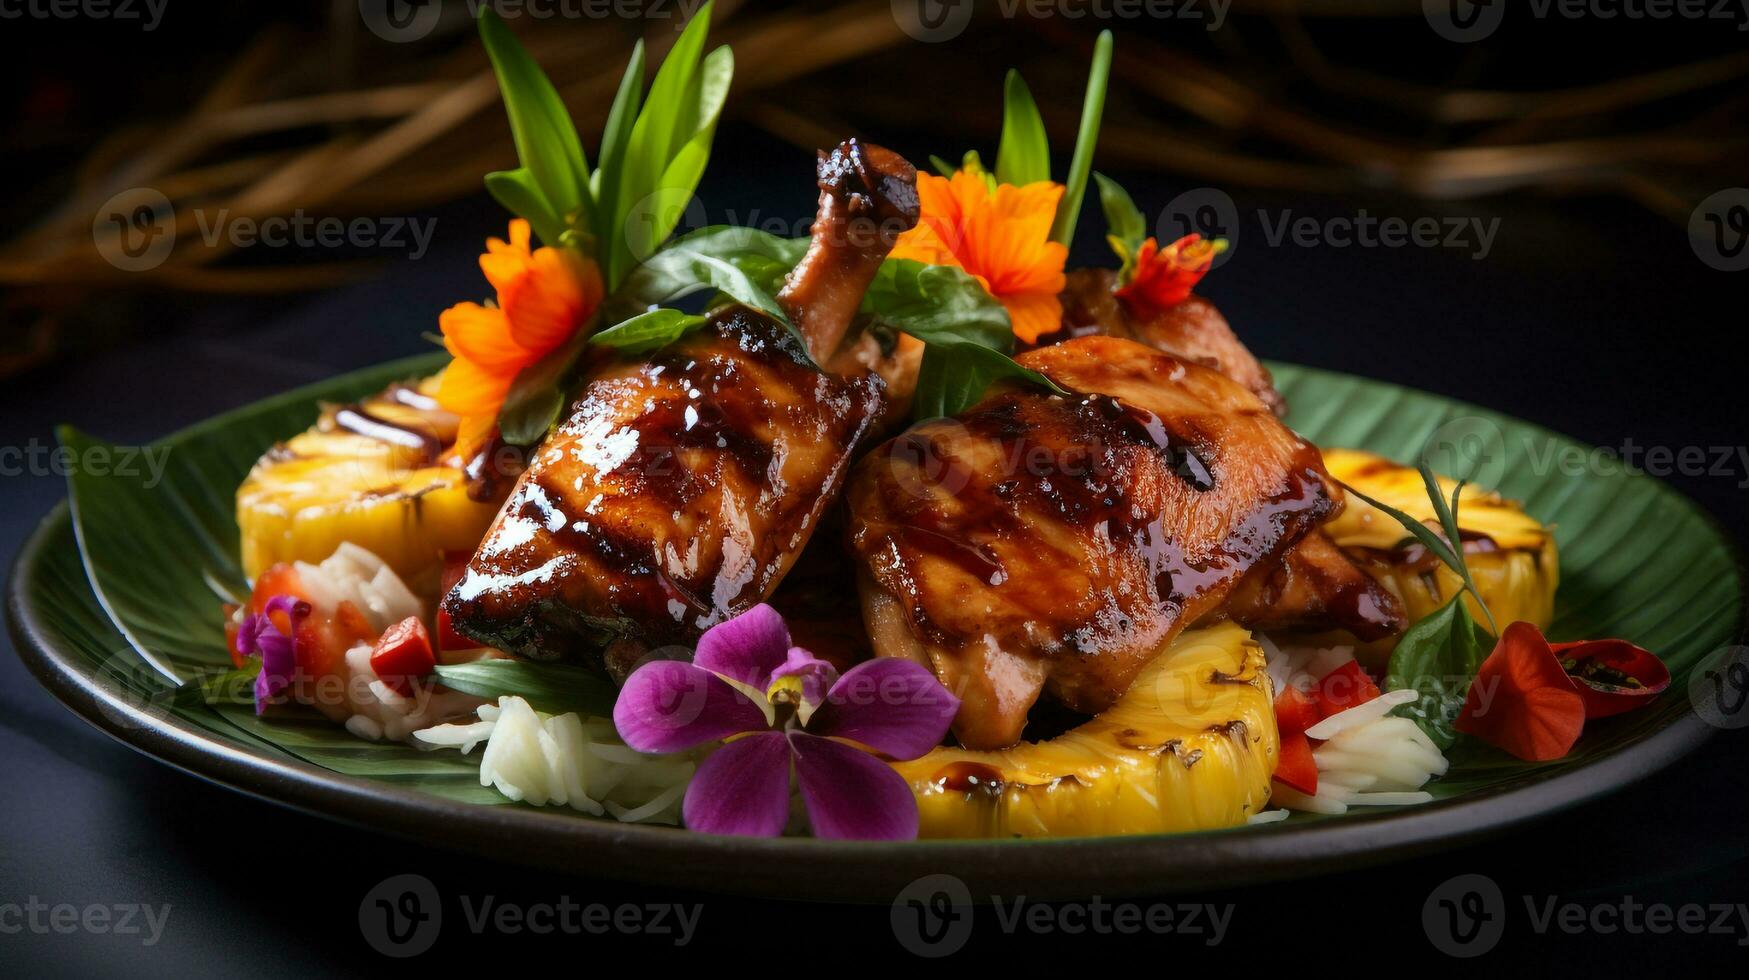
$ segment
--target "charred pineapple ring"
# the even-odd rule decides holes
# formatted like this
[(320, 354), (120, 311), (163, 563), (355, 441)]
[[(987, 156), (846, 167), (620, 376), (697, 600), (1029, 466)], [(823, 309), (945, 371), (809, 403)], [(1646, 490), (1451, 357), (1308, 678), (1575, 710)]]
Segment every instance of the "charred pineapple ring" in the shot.
[[(1554, 597), (1559, 578), (1558, 557), (1552, 531), (1496, 492), (1466, 485), (1461, 496), (1457, 515), (1467, 563), (1477, 588), (1498, 623), (1524, 620), (1546, 629), (1553, 615)], [(1342, 513), (1323, 527), (1328, 535), (1363, 568), (1401, 600), (1409, 623), (1420, 619), (1444, 605), (1462, 586), (1458, 576), (1418, 545), (1404, 546), (1405, 529), (1395, 520), (1351, 494)], [(1325, 466), (1333, 477), (1372, 498), (1437, 527), (1437, 519), (1418, 471), (1371, 453), (1347, 449), (1325, 449)], [(1472, 596), (1464, 596), (1474, 620), (1486, 623)], [(1441, 477), (1442, 494), (1449, 496), (1456, 483)]]
[(444, 551), (471, 551), (480, 541), (498, 506), (469, 499), (464, 472), (440, 458), (455, 440), (457, 419), (435, 406), (435, 378), (414, 387), (395, 387), (353, 406), (325, 406), (317, 425), (272, 448), (257, 462), (238, 491), (236, 501), (244, 571), (251, 580), (276, 562), (320, 562), (347, 541), (382, 557), (406, 582), (435, 588)]
[(941, 747), (918, 760), (894, 764), (916, 793), (921, 817), (920, 836), (938, 838), (1037, 837), (1174, 832), (1237, 826), (1266, 805), (1279, 748), (1264, 653), (1243, 628), (1226, 623), (1182, 634), (1137, 676), (1125, 695), (1099, 716), (1056, 738), (988, 753)]

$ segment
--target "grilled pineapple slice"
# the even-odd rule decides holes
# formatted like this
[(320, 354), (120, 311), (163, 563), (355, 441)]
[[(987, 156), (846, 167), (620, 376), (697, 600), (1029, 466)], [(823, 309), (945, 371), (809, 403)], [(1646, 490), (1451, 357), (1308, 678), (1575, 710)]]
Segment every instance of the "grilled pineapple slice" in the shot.
[[(1478, 590), (1499, 624), (1522, 620), (1546, 629), (1553, 615), (1554, 597), (1559, 579), (1558, 557), (1552, 531), (1525, 513), (1517, 503), (1480, 487), (1464, 486), (1457, 514), (1466, 560)], [(1462, 587), (1459, 577), (1418, 545), (1402, 547), (1407, 534), (1397, 521), (1351, 494), (1342, 513), (1324, 527), (1330, 538), (1402, 601), (1409, 622), (1416, 621), (1444, 605)], [(1369, 496), (1438, 528), (1438, 522), (1419, 472), (1374, 454), (1350, 449), (1325, 449), (1324, 460), (1330, 475)], [(1475, 621), (1486, 624), (1472, 595), (1464, 598)], [(1456, 482), (1441, 477), (1441, 492), (1448, 498)]]
[(497, 511), (497, 502), (478, 502), (469, 498), (463, 471), (444, 458), (455, 439), (458, 419), (436, 406), (436, 379), (428, 379), (415, 387), (395, 386), (354, 406), (325, 406), (316, 426), (271, 449), (258, 461), (236, 495), (245, 574), (252, 580), (276, 562), (320, 562), (347, 541), (378, 555), (414, 588), (435, 587), (444, 551), (472, 551)]
[(1237, 826), (1266, 805), (1279, 752), (1265, 653), (1242, 627), (1226, 623), (1182, 634), (1136, 677), (1128, 691), (1101, 715), (1056, 738), (988, 753), (941, 747), (918, 760), (893, 764), (917, 795), (923, 838), (1037, 837), (1172, 832)]

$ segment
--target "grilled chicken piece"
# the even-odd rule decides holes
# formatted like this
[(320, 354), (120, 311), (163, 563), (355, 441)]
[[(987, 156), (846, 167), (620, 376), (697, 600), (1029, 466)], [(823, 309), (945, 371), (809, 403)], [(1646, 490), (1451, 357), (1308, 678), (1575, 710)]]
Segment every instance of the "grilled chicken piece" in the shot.
[[(647, 357), (608, 357), (591, 366), (564, 422), (540, 447), (444, 605), (459, 632), (513, 654), (536, 659), (602, 657), (609, 671), (622, 677), (651, 646), (690, 643), (705, 629), (767, 599), (793, 563), (843, 485), (854, 452), (884, 405), (882, 381), (871, 373), (845, 377), (816, 370), (794, 333), (770, 318), (740, 306), (717, 311), (699, 331)], [(820, 162), (821, 211), (812, 248), (783, 291), (783, 303), (815, 352), (835, 349), (894, 236), (867, 232), (880, 214), (893, 228), (917, 217), (913, 169), (889, 151), (848, 141)]]
[(1082, 337), (1028, 352), (1018, 360), (1077, 394), (1065, 397), (1030, 389), (998, 389), (957, 419), (928, 421), (895, 438), (857, 465), (848, 490), (852, 547), (860, 560), (865, 616), (877, 654), (910, 657), (929, 666), (964, 701), (954, 731), (968, 749), (998, 748), (1016, 742), (1041, 691), (1079, 712), (1097, 713), (1121, 695), (1139, 670), (1183, 628), (1219, 607), (1248, 571), (1276, 560), (1338, 506), (1318, 451), (1284, 427), (1252, 392), (1211, 368), (1120, 338)]
[(1286, 414), (1286, 403), (1274, 388), (1270, 373), (1238, 338), (1214, 304), (1194, 294), (1173, 308), (1139, 319), (1114, 295), (1118, 273), (1110, 269), (1084, 268), (1068, 272), (1066, 288), (1061, 296), (1064, 308), (1064, 329), (1040, 339), (1049, 342), (1094, 334), (1132, 339), (1185, 359), (1211, 367), (1250, 389), (1278, 416)]
[(1235, 589), (1225, 605), (1224, 615), (1253, 630), (1318, 630), (1343, 629), (1367, 643), (1400, 632), (1404, 625), (1401, 603), (1372, 576), (1366, 573), (1319, 528), (1308, 534), (1273, 565), (1257, 568)]

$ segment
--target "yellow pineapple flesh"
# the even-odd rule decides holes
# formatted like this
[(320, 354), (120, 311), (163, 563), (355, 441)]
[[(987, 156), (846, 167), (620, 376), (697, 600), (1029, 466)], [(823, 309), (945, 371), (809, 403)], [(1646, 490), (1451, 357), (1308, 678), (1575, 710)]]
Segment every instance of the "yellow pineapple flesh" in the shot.
[(238, 490), (236, 503), (245, 574), (252, 580), (276, 562), (320, 562), (346, 541), (374, 552), (415, 588), (435, 588), (445, 552), (474, 550), (499, 507), (496, 501), (479, 502), (468, 497), (466, 475), (450, 456), (458, 420), (435, 404), (435, 378), (413, 387), (395, 386), (354, 406), (325, 406), (316, 425), (267, 451)]
[(1236, 826), (1266, 806), (1279, 749), (1264, 651), (1243, 628), (1227, 623), (1179, 635), (1138, 675), (1126, 693), (1103, 713), (1057, 738), (986, 753), (941, 747), (919, 759), (893, 765), (912, 787), (920, 806), (922, 838), (1050, 837), (1191, 831)]
[[(1467, 563), (1478, 591), (1499, 624), (1522, 620), (1546, 629), (1552, 617), (1559, 578), (1558, 555), (1552, 530), (1524, 512), (1520, 505), (1494, 492), (1466, 484), (1461, 494), (1457, 515)], [(1407, 532), (1396, 520), (1352, 494), (1341, 514), (1323, 527), (1327, 534), (1364, 569), (1401, 600), (1409, 623), (1420, 619), (1444, 605), (1463, 585), (1457, 575), (1417, 545), (1406, 545)], [(1325, 449), (1325, 467), (1337, 480), (1438, 530), (1438, 521), (1419, 471), (1371, 453), (1348, 449)], [(1464, 598), (1475, 621), (1486, 623), (1472, 595)], [(1441, 476), (1441, 493), (1448, 499), (1457, 483)]]

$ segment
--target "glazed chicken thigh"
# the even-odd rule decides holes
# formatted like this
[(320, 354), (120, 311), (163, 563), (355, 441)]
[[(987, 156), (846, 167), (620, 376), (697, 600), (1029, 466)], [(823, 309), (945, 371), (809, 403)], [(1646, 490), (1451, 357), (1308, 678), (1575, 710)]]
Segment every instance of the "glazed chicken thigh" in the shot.
[(1044, 691), (1079, 713), (1097, 713), (1122, 694), (1138, 671), (1184, 627), (1217, 610), (1248, 572), (1273, 562), (1339, 507), (1317, 449), (1285, 428), (1254, 393), (1214, 369), (1126, 340), (1091, 335), (1027, 352), (1019, 360), (1075, 394), (1063, 396), (1032, 388), (998, 388), (958, 418), (924, 422), (877, 449), (858, 465), (848, 488), (851, 545), (859, 561), (865, 616), (877, 654), (914, 658), (928, 666), (964, 701), (953, 731), (967, 748), (998, 748), (1019, 741), (1029, 710)]
[(741, 305), (718, 310), (699, 331), (646, 357), (605, 357), (592, 365), (562, 424), (544, 443), (519, 479), (461, 579), (442, 601), (457, 630), (484, 643), (530, 659), (602, 657), (609, 671), (621, 676), (652, 646), (693, 642), (701, 631), (766, 599), (796, 559), (843, 485), (854, 452), (883, 406), (882, 381), (869, 373), (840, 377), (813, 366), (840, 342), (872, 276), (899, 233), (916, 220), (915, 171), (898, 155), (851, 140), (819, 161), (821, 204), (813, 246), (779, 298), (810, 350), (783, 324)]

